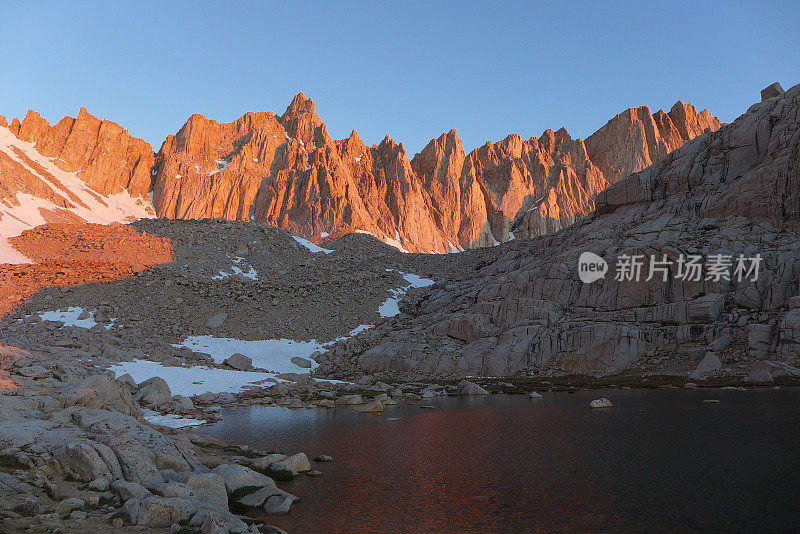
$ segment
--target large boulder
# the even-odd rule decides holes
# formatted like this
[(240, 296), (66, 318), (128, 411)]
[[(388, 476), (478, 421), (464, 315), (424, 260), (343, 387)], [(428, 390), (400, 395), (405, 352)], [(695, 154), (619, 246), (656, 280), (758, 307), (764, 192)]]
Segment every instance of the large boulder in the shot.
[(225, 312), (220, 312), (208, 318), (206, 325), (208, 328), (215, 329), (221, 327), (223, 323), (224, 323), (228, 316)]
[(707, 378), (722, 369), (722, 364), (721, 362), (714, 352), (709, 351), (701, 361), (700, 361), (695, 370), (688, 374), (690, 378), (696, 380)]
[(288, 514), (291, 506), (293, 502), (292, 498), (286, 495), (273, 495), (266, 500), (263, 506), (263, 510), (267, 515), (284, 514)]
[(153, 493), (163, 497), (176, 497), (192, 501), (198, 500), (194, 490), (182, 482), (170, 481), (154, 486), (152, 489)]
[(309, 359), (301, 357), (295, 356), (297, 357), (292, 357), (290, 361), (296, 365), (302, 368), (310, 369), (312, 367), (312, 363)]
[(210, 504), (201, 502), (196, 504), (197, 511), (189, 523), (189, 527), (199, 528), (202, 534), (219, 532), (224, 533), (236, 533), (238, 534), (248, 532), (248, 526), (238, 517), (226, 509)]
[(346, 405), (344, 406), (362, 404), (363, 402), (361, 395), (355, 394), (353, 395), (349, 395), (343, 396), (336, 400), (335, 404), (338, 405)]
[(59, 391), (64, 398), (65, 406), (81, 406), (118, 412), (136, 417), (141, 415), (140, 409), (132, 397), (128, 388), (121, 384), (105, 376), (99, 375), (90, 377), (73, 383), (69, 383)]
[(252, 359), (240, 353), (236, 353), (224, 360), (224, 363), (238, 370), (242, 371), (246, 371), (252, 367)]
[(301, 452), (284, 459), (275, 462), (270, 465), (270, 470), (274, 472), (287, 471), (291, 472), (292, 476), (296, 476), (299, 472), (306, 472), (311, 470), (311, 466), (306, 454)]
[(248, 487), (271, 488), (275, 487), (275, 482), (270, 477), (244, 466), (233, 464), (222, 464), (213, 469), (212, 472), (222, 477), (229, 495), (242, 488)]
[(84, 481), (92, 481), (99, 478), (117, 479), (122, 477), (123, 473), (121, 466), (114, 452), (106, 445), (89, 440), (72, 441), (55, 451), (55, 456), (65, 471), (77, 479)]
[(191, 501), (175, 497), (167, 497), (152, 496), (141, 499), (131, 499), (125, 503), (124, 508), (132, 524), (152, 528), (165, 528), (177, 523), (188, 522), (195, 510), (195, 506)]
[(354, 407), (355, 410), (364, 413), (380, 413), (384, 411), (384, 407), (380, 400), (374, 399), (364, 404), (360, 405)]
[(172, 394), (166, 381), (159, 377), (153, 377), (139, 384), (139, 389), (134, 398), (137, 401), (146, 406), (157, 409), (170, 403), (172, 399)]
[(761, 384), (763, 385), (772, 384), (774, 380), (772, 370), (774, 367), (770, 366), (768, 362), (757, 361), (752, 364), (747, 379), (747, 381), (752, 384)]
[(113, 482), (112, 484), (112, 488), (120, 497), (123, 502), (133, 499), (143, 499), (152, 495), (150, 491), (140, 484), (133, 482), (129, 482), (121, 479)]
[(197, 500), (216, 505), (224, 508), (228, 508), (228, 498), (226, 486), (224, 478), (218, 474), (214, 473), (201, 473), (189, 475), (186, 481), (186, 485), (193, 490), (196, 496)]
[[(188, 471), (195, 467), (194, 462), (189, 463), (188, 454), (178, 448), (175, 442), (153, 428), (140, 422), (132, 417), (119, 413), (102, 410), (80, 410), (72, 414), (72, 419), (81, 429), (108, 436), (106, 443), (114, 450), (120, 460), (123, 470), (129, 469), (135, 471), (146, 466), (130, 465), (126, 467), (126, 461), (131, 461), (141, 456), (149, 459), (156, 468), (156, 472), (160, 469), (172, 469), (178, 472)], [(146, 465), (148, 471), (153, 471), (152, 466)], [(123, 462), (123, 455), (127, 459)]]
[(120, 438), (111, 442), (111, 447), (117, 455), (125, 479), (129, 481), (135, 482), (147, 488), (153, 488), (163, 483), (163, 478), (157, 467), (153, 461), (150, 451), (142, 444), (137, 442), (127, 440), (124, 438)]
[(762, 101), (779, 96), (785, 93), (784, 89), (782, 87), (779, 82), (776, 82), (761, 90), (761, 99)]

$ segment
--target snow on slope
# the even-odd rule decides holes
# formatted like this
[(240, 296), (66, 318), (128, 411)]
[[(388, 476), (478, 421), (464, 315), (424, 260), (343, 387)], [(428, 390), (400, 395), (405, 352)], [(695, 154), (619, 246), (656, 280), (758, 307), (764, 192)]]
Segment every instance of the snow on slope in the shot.
[[(107, 196), (103, 196), (93, 190), (77, 176), (77, 172), (66, 172), (60, 169), (49, 159), (41, 155), (31, 143), (19, 140), (7, 127), (0, 127), (0, 151), (47, 184), (55, 193), (66, 198), (65, 189), (75, 196), (83, 205), (70, 200), (73, 206), (65, 209), (86, 222), (105, 224), (116, 222), (129, 222), (136, 219), (155, 216), (149, 199), (133, 199), (127, 191)], [(30, 263), (30, 260), (18, 252), (10, 245), (8, 238), (19, 235), (26, 230), (48, 222), (42, 210), (66, 211), (49, 200), (18, 192), (16, 198), (20, 205), (16, 207), (7, 201), (0, 200), (0, 263)], [(40, 173), (17, 154), (14, 147), (52, 176)]]

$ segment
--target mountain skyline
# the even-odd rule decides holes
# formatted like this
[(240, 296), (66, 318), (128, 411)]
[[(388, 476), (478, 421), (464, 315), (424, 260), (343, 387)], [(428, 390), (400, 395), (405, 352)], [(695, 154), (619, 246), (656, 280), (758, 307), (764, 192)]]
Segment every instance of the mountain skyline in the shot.
[[(9, 53), (0, 58), (0, 72), (25, 74), (0, 87), (0, 109), (6, 115), (21, 116), (31, 107), (52, 123), (86, 105), (94, 115), (116, 122), (156, 147), (195, 111), (224, 124), (247, 112), (281, 107), (302, 90), (322, 108), (332, 138), (343, 139), (355, 128), (366, 144), (380, 143), (386, 133), (403, 141), (408, 153), (420, 152), (430, 139), (456, 128), (467, 151), (514, 132), (524, 139), (564, 126), (574, 137), (586, 138), (616, 112), (631, 105), (668, 109), (678, 98), (710, 110), (725, 123), (734, 120), (769, 79), (791, 86), (800, 67), (800, 18), (788, 2), (768, 4), (672, 3), (668, 6), (605, 6), (600, 11), (566, 6), (411, 4), (388, 9), (362, 4), (352, 11), (313, 3), (299, 15), (291, 7), (249, 3), (236, 10), (213, 10), (175, 5), (110, 5), (86, 2), (35, 10), (36, 3), (5, 6), (10, 20), (16, 20), (0, 36), (0, 42)], [(758, 23), (764, 12), (776, 13), (769, 28)]]

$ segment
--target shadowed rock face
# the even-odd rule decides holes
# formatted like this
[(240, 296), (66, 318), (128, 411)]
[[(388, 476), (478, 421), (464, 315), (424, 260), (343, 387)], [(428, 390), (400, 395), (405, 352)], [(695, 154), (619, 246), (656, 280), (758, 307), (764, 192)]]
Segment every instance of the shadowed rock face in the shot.
[[(411, 160), (403, 147), (388, 136), (378, 145), (367, 147), (354, 130), (348, 139), (332, 141), (311, 100), (299, 93), (281, 117), (268, 113), (248, 113), (233, 123), (221, 124), (194, 114), (176, 136), (168, 137), (158, 154), (154, 174), (154, 205), (159, 216), (182, 218), (220, 217), (270, 223), (316, 241), (356, 230), (366, 231), (412, 252), (443, 252), (549, 233), (573, 223), (593, 210), (595, 195), (626, 172), (636, 172), (706, 130), (716, 130), (720, 124), (706, 110), (698, 115), (692, 105), (676, 104), (668, 115), (662, 111), (652, 116), (647, 107), (624, 112), (593, 136), (594, 157), (582, 140), (573, 140), (565, 130), (546, 130), (541, 137), (524, 140), (514, 134), (495, 144), (489, 143), (467, 154), (455, 129), (433, 140)], [(595, 160), (609, 170), (610, 180)]]
[[(565, 230), (524, 243), (510, 243), (505, 254), (458, 283), (438, 284), (405, 306), (404, 314), (333, 348), (320, 368), (322, 374), (345, 376), (359, 372), (392, 371), (400, 374), (443, 377), (478, 376), (511, 376), (530, 373), (583, 373), (605, 375), (627, 370), (644, 374), (650, 369), (686, 376), (710, 353), (727, 367), (746, 368), (759, 358), (794, 363), (800, 353), (800, 233), (800, 85), (753, 106), (733, 123), (687, 143), (647, 168), (623, 178), (597, 195), (596, 213)], [(707, 270), (699, 280), (678, 278), (678, 265), (670, 265), (666, 282), (659, 274), (646, 282), (651, 255), (676, 261), (680, 255), (701, 254), (706, 265), (713, 254), (732, 255), (731, 280), (709, 278)], [(605, 258), (612, 272), (602, 280), (584, 285), (577, 275), (578, 256), (588, 250)], [(622, 255), (644, 255), (641, 281), (616, 281), (614, 269)], [(738, 280), (734, 274), (736, 256), (763, 257), (758, 278)]]

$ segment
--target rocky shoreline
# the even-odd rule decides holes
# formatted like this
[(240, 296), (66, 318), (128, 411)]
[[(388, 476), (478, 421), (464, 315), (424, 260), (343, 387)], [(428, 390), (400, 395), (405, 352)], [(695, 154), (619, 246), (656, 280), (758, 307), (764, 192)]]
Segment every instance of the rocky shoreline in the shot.
[[(141, 526), (156, 532), (282, 532), (267, 524), (269, 515), (288, 513), (297, 498), (277, 485), (297, 476), (318, 476), (328, 456), (316, 456), (313, 464), (303, 452), (289, 451), (285, 454), (228, 444), (190, 431), (151, 424), (147, 415), (174, 416), (170, 422), (216, 422), (220, 408), (258, 404), (298, 409), (351, 409), (368, 414), (381, 413), (386, 406), (411, 402), (423, 408), (434, 408), (426, 402), (442, 396), (504, 394), (525, 394), (538, 399), (538, 392), (553, 391), (568, 392), (598, 388), (659, 388), (800, 386), (800, 370), (787, 365), (762, 375), (711, 372), (691, 378), (684, 375), (621, 373), (613, 376), (561, 375), (520, 378), (476, 378), (458, 381), (410, 381), (385, 373), (357, 377), (351, 382), (330, 382), (309, 374), (283, 374), (272, 382), (251, 386), (238, 393), (207, 393), (191, 396), (174, 395), (163, 378), (154, 377), (137, 384), (129, 374), (119, 376), (97, 364), (77, 359), (69, 352), (44, 357), (15, 347), (0, 347), (2, 391), (0, 398), (0, 517), (7, 531), (55, 532), (140, 531)], [(230, 367), (236, 360), (218, 366)]]

